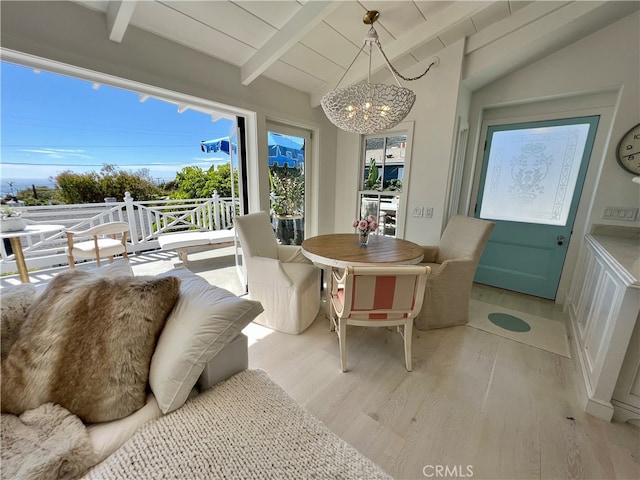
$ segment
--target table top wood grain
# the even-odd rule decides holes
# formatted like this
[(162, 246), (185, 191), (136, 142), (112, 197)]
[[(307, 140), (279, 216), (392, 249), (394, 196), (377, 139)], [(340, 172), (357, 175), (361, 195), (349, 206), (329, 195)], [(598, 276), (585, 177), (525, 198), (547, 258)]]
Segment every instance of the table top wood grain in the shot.
[(341, 268), (352, 265), (417, 264), (423, 259), (423, 250), (421, 246), (406, 240), (371, 234), (367, 247), (361, 247), (356, 234), (329, 234), (312, 237), (302, 241), (302, 251), (305, 256), (316, 263)]

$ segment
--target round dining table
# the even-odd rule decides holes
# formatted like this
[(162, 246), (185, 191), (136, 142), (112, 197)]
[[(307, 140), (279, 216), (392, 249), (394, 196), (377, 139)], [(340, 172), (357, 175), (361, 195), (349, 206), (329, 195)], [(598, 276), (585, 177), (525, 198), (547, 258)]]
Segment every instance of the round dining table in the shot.
[(332, 267), (343, 268), (349, 266), (407, 264), (419, 264), (423, 257), (423, 248), (415, 243), (405, 240), (392, 237), (377, 235), (371, 235), (366, 247), (361, 246), (357, 234), (328, 234), (309, 238), (303, 241), (301, 248), (304, 255), (315, 263)]

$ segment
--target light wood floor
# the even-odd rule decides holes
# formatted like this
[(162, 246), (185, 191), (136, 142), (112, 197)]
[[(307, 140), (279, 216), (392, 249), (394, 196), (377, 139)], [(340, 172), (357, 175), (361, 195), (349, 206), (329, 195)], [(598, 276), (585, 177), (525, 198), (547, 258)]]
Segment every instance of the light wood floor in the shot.
[[(640, 428), (624, 424), (604, 422), (583, 412), (575, 360), (550, 353), (466, 326), (427, 331), (413, 330), (413, 373), (404, 369), (403, 349), (400, 335), (390, 330), (349, 327), (347, 357), (349, 372), (341, 373), (337, 337), (328, 328), (328, 321), (320, 315), (310, 329), (298, 336), (279, 333), (251, 324), (244, 331), (250, 336), (250, 368), (262, 368), (295, 399), (335, 432), (398, 479), (444, 478), (435, 476), (437, 466), (447, 467), (461, 478), (470, 478), (468, 465), (475, 479), (640, 479)], [(475, 284), (471, 293), (474, 299), (551, 319), (565, 319), (562, 309), (552, 302)], [(189, 267), (215, 284), (239, 294), (244, 293), (236, 277), (232, 250), (220, 249), (213, 255), (195, 254)], [(133, 255), (132, 263), (137, 274), (154, 274), (171, 268), (179, 262), (174, 253), (154, 252), (148, 255)], [(47, 281), (54, 271), (33, 274), (32, 281)], [(2, 277), (0, 287), (20, 280)]]
[[(401, 338), (396, 332), (381, 328), (349, 327), (347, 349), (348, 373), (341, 373), (337, 338), (328, 328), (328, 321), (320, 315), (311, 328), (302, 335), (292, 336), (251, 325), (245, 330), (253, 343), (250, 347), (250, 368), (262, 368), (294, 398), (337, 434), (398, 479), (436, 478), (436, 466), (447, 467), (459, 477), (486, 479), (591, 479), (640, 478), (640, 428), (631, 425), (605, 422), (584, 413), (580, 402), (578, 378), (574, 359), (570, 359), (465, 326), (428, 331), (413, 331), (413, 373), (405, 371)], [(552, 302), (477, 285), (473, 289), (473, 298), (549, 318), (559, 318), (563, 315), (560, 308)]]

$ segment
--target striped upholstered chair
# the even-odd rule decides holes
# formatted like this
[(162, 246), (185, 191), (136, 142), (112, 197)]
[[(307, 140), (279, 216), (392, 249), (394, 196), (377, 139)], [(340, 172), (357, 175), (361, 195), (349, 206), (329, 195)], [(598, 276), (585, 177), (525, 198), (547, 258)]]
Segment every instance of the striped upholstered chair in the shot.
[(429, 266), (398, 265), (381, 267), (369, 266), (347, 267), (341, 276), (334, 270), (333, 275), (331, 302), (331, 320), (338, 333), (342, 370), (347, 372), (346, 355), (346, 325), (367, 326), (395, 326), (404, 339), (405, 361), (407, 370), (412, 371), (411, 346), (412, 330), (414, 318), (421, 311), (427, 275), (431, 272)]

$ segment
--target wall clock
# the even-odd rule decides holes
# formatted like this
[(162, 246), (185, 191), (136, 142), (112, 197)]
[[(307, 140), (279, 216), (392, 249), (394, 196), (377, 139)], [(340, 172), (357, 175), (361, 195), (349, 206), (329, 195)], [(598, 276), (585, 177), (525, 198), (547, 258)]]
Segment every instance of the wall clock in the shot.
[(639, 123), (624, 134), (620, 140), (616, 149), (616, 157), (618, 162), (622, 168), (636, 175), (640, 175), (640, 123)]

